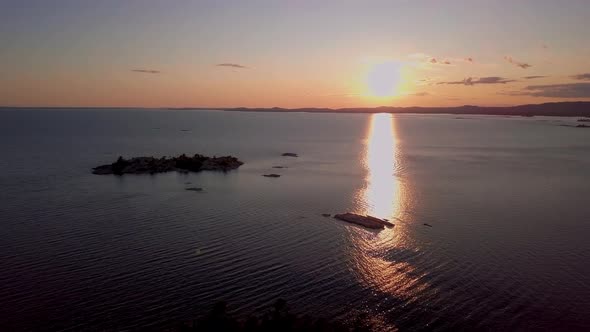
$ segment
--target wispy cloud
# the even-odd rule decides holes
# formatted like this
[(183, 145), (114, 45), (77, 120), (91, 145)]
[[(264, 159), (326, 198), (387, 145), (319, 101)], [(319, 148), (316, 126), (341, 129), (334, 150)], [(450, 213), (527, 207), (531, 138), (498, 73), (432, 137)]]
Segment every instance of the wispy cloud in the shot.
[(421, 97), (430, 96), (431, 94), (427, 92), (418, 92), (409, 94), (411, 96)]
[(215, 65), (215, 66), (222, 67), (228, 67), (241, 69), (245, 69), (249, 68), (247, 67), (246, 66), (234, 63), (220, 63)]
[(532, 79), (536, 79), (545, 78), (548, 76), (534, 75), (532, 76), (527, 76), (521, 77), (524, 79), (530, 80)]
[(153, 74), (157, 74), (162, 73), (158, 70), (146, 69), (131, 69), (132, 72), (142, 73)]
[(571, 77), (572, 79), (581, 80), (590, 80), (590, 73), (584, 73), (582, 74), (572, 75)]
[(538, 97), (563, 98), (590, 98), (590, 83), (571, 83), (567, 84), (539, 85), (526, 86), (523, 90), (519, 91), (503, 92), (502, 94), (514, 96), (520, 96), (524, 95)]
[(512, 82), (516, 82), (517, 81), (501, 77), (493, 76), (495, 77), (486, 77), (476, 78), (470, 77), (466, 78), (461, 81), (457, 81), (439, 82), (436, 84), (458, 85), (462, 85), (471, 86), (479, 84), (504, 84)]
[(432, 57), (429, 61), (432, 65), (433, 64), (449, 65), (452, 63), (448, 60), (443, 60)]
[(532, 65), (523, 62), (517, 61), (510, 56), (505, 56), (504, 59), (508, 62), (523, 69), (526, 69), (532, 67)]

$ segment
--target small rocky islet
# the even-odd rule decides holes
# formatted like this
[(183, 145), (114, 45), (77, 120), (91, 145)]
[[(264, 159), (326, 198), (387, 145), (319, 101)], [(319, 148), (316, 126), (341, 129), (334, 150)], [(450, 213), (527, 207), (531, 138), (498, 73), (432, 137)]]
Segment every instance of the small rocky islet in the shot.
[(277, 178), (281, 176), (282, 175), (271, 173), (273, 174), (263, 174), (262, 176), (264, 177)]
[(352, 213), (344, 213), (342, 214), (335, 214), (333, 217), (339, 220), (358, 225), (371, 229), (376, 229), (380, 230), (386, 227), (392, 227), (395, 225), (387, 220), (367, 215), (363, 215)]
[(225, 172), (236, 169), (244, 163), (233, 156), (212, 157), (196, 154), (191, 157), (184, 154), (179, 156), (170, 158), (166, 157), (157, 158), (151, 157), (135, 157), (127, 160), (120, 156), (114, 163), (96, 167), (92, 169), (92, 174), (103, 175), (107, 175), (112, 174), (116, 175), (131, 174), (151, 174), (169, 172), (173, 171), (184, 172), (217, 171), (221, 171)]

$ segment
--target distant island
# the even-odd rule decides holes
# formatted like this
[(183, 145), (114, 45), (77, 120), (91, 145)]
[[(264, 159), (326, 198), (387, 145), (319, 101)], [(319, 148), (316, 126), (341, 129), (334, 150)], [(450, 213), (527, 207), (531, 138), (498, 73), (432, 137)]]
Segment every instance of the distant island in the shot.
[(131, 174), (151, 174), (168, 172), (172, 171), (189, 172), (198, 172), (206, 170), (215, 171), (227, 171), (235, 169), (241, 166), (244, 163), (232, 156), (216, 157), (209, 157), (197, 154), (191, 157), (182, 154), (181, 156), (171, 158), (163, 157), (159, 158), (149, 157), (138, 157), (127, 159), (120, 157), (114, 163), (100, 166), (93, 168), (92, 173), (98, 175), (107, 175), (112, 174), (116, 175)]
[(513, 116), (557, 116), (574, 117), (579, 116), (586, 117), (590, 117), (590, 102), (554, 102), (552, 103), (534, 104), (500, 107), (493, 107), (468, 105), (453, 107), (403, 107), (385, 106), (369, 108), (339, 108), (335, 109), (327, 108), (296, 108), (292, 109), (275, 107), (271, 108), (244, 108), (244, 107), (224, 109), (226, 111), (259, 112), (296, 112), (319, 113), (368, 113), (417, 114), (450, 114), (473, 115), (490, 115)]
[(69, 109), (92, 110), (151, 110), (155, 109), (172, 110), (228, 111), (241, 112), (293, 112), (316, 113), (361, 113), (365, 114), (380, 113), (403, 114), (446, 114), (469, 115), (526, 116), (552, 116), (575, 117), (586, 117), (590, 118), (590, 101), (576, 101), (574, 102), (554, 102), (538, 104), (530, 104), (511, 106), (480, 106), (468, 105), (448, 107), (401, 107), (391, 106), (369, 107), (335, 108), (282, 108), (278, 107), (266, 108), (257, 108), (237, 107), (233, 108), (213, 107), (172, 107), (156, 108), (134, 107), (22, 107), (0, 106), (0, 110), (7, 110), (26, 109), (30, 110), (39, 109), (56, 110)]

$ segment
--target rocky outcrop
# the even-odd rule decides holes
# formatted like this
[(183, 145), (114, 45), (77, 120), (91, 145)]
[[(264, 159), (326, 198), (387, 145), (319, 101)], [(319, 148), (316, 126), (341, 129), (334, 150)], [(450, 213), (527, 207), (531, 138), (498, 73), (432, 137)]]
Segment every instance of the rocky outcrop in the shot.
[(276, 174), (272, 173), (274, 174), (263, 174), (264, 177), (277, 178), (281, 176), (282, 175)]
[(393, 227), (394, 225), (386, 220), (377, 218), (372, 216), (365, 216), (357, 214), (351, 213), (345, 213), (343, 214), (338, 214), (334, 215), (334, 218), (347, 222), (359, 225), (367, 228), (374, 229), (383, 229), (387, 226), (388, 227)]
[(293, 157), (298, 157), (298, 154), (294, 153), (283, 153), (282, 156)]
[(117, 175), (130, 174), (153, 174), (173, 171), (186, 172), (199, 172), (204, 170), (215, 171), (227, 171), (239, 168), (243, 163), (236, 158), (231, 156), (217, 157), (209, 157), (197, 154), (191, 157), (189, 157), (184, 154), (178, 157), (169, 158), (165, 157), (160, 158), (148, 157), (138, 157), (127, 159), (120, 157), (114, 163), (93, 168), (93, 174), (102, 175), (113, 174)]

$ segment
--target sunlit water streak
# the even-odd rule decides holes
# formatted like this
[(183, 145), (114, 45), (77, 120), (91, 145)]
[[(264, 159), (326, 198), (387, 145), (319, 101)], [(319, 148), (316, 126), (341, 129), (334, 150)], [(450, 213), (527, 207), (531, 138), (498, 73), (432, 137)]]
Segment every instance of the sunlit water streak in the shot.
[[(388, 114), (374, 114), (371, 118), (368, 125), (362, 163), (366, 172), (365, 184), (357, 193), (355, 198), (357, 205), (356, 213), (369, 215), (390, 220), (396, 225), (392, 228), (387, 228), (378, 232), (373, 232), (358, 228), (351, 228), (351, 238), (354, 245), (354, 264), (359, 280), (376, 291), (385, 293), (401, 300), (406, 303), (410, 302), (414, 299), (416, 294), (428, 286), (421, 279), (422, 275), (416, 272), (414, 267), (410, 262), (401, 260), (392, 260), (390, 253), (404, 253), (408, 255), (416, 255), (418, 250), (413, 243), (410, 231), (405, 225), (412, 223), (412, 219), (404, 214), (405, 209), (409, 209), (409, 201), (406, 194), (410, 187), (407, 182), (402, 185), (400, 177), (403, 176), (398, 141), (395, 128), (395, 118)], [(386, 316), (386, 312), (381, 312), (381, 316), (377, 315), (376, 322), (384, 328), (394, 328), (387, 325), (382, 317)]]
[(361, 213), (368, 214), (381, 218), (391, 219), (398, 216), (400, 212), (400, 204), (402, 197), (399, 180), (394, 174), (399, 165), (398, 156), (397, 139), (394, 126), (394, 120), (390, 114), (376, 114), (371, 116), (365, 146), (364, 158), (362, 163), (367, 173), (365, 180), (366, 184), (364, 188), (359, 192), (362, 209)]

